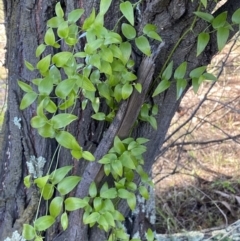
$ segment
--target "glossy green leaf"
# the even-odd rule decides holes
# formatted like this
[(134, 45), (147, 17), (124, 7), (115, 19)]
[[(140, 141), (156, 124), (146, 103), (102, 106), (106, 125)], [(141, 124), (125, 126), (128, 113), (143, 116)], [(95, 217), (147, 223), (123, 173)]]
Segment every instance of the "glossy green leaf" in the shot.
[(146, 138), (137, 138), (136, 142), (139, 144), (144, 144), (148, 142), (150, 140)]
[(135, 40), (135, 43), (138, 49), (143, 53), (148, 56), (152, 55), (151, 54), (151, 49), (148, 39), (144, 36), (139, 36), (141, 37), (137, 37)]
[(102, 49), (101, 54), (101, 58), (106, 61), (110, 63), (114, 62), (113, 61), (113, 54), (110, 48), (109, 48), (105, 46), (103, 46)]
[(202, 32), (202, 34), (201, 32), (198, 36), (197, 45), (197, 56), (199, 56), (203, 51), (206, 47), (210, 39), (210, 37), (209, 33)]
[(81, 147), (80, 146), (73, 135), (66, 131), (60, 131), (60, 132), (56, 134), (56, 139), (59, 144), (64, 147), (68, 149), (77, 150), (81, 151)]
[(101, 62), (101, 67), (100, 72), (103, 73), (110, 75), (112, 75), (112, 70), (111, 66), (108, 62), (104, 61)]
[(64, 212), (61, 216), (61, 225), (64, 231), (68, 228), (68, 222), (69, 224), (68, 220), (68, 217), (66, 212)]
[(150, 31), (152, 32), (148, 32), (147, 35), (148, 37), (154, 39), (158, 41), (162, 41), (162, 39), (159, 34), (158, 34), (154, 31)]
[(117, 210), (114, 210), (113, 214), (114, 220), (120, 221), (124, 221), (125, 219), (123, 215)]
[(118, 196), (123, 199), (128, 199), (132, 197), (132, 193), (125, 189), (119, 189), (118, 192)]
[(238, 9), (233, 13), (232, 18), (232, 22), (236, 24), (240, 24), (240, 8)]
[(187, 85), (187, 81), (184, 79), (178, 79), (177, 82), (177, 99), (179, 99), (184, 91)]
[(207, 7), (207, 0), (201, 0), (201, 2), (206, 9)]
[(134, 26), (134, 10), (132, 4), (128, 1), (124, 1), (126, 2), (122, 2), (120, 5), (120, 10), (124, 16), (130, 23), (130, 24)]
[(217, 77), (214, 75), (210, 73), (205, 73), (204, 72), (203, 77), (207, 80), (217, 81)]
[(38, 57), (43, 53), (46, 48), (46, 45), (45, 44), (41, 44), (37, 47), (36, 52), (36, 57)]
[(64, 15), (63, 9), (62, 8), (60, 2), (58, 2), (55, 6), (55, 12), (58, 17), (63, 17)]
[(117, 193), (116, 188), (110, 188), (106, 190), (100, 190), (100, 197), (106, 199), (113, 199), (117, 197)]
[(225, 46), (229, 36), (229, 29), (224, 27), (221, 27), (217, 29), (217, 38), (218, 50), (221, 51), (224, 47)]
[(34, 222), (34, 226), (37, 231), (43, 231), (47, 229), (53, 225), (55, 221), (55, 218), (51, 217), (53, 216), (47, 215), (45, 216), (40, 217)]
[(23, 229), (22, 236), (27, 240), (32, 240), (36, 235), (36, 233), (34, 227), (28, 224), (23, 224)]
[(58, 28), (60, 26), (63, 21), (64, 23), (64, 21), (63, 17), (59, 17), (57, 16), (55, 17), (54, 17), (48, 20), (47, 22), (47, 26), (53, 28)]
[(123, 166), (120, 160), (115, 160), (111, 162), (111, 166), (113, 170), (117, 175), (121, 177), (123, 174)]
[(94, 99), (92, 103), (92, 106), (95, 113), (97, 113), (99, 110), (100, 105), (100, 101), (99, 97), (98, 97), (94, 98)]
[(99, 13), (102, 15), (104, 15), (108, 10), (111, 4), (112, 0), (101, 0), (100, 3), (100, 8)]
[(65, 205), (65, 209), (68, 211), (72, 211), (82, 208), (86, 207), (88, 204), (87, 200), (85, 199), (83, 199), (75, 197), (70, 197), (68, 198), (64, 201)]
[(31, 185), (31, 175), (27, 175), (29, 176), (24, 177), (24, 183), (25, 187), (29, 188)]
[(47, 183), (43, 188), (42, 190), (41, 188), (41, 192), (44, 200), (48, 200), (52, 198), (53, 196), (54, 190), (54, 186), (51, 184)]
[(157, 28), (155, 25), (151, 24), (146, 24), (143, 29), (143, 33), (145, 34), (149, 34), (147, 33), (154, 31), (156, 32)]
[(107, 221), (108, 225), (113, 226), (111, 227), (115, 227), (115, 224), (114, 219), (112, 213), (108, 212), (105, 212), (103, 215), (104, 217)]
[(132, 53), (132, 47), (130, 43), (128, 42), (125, 42), (121, 43), (119, 47), (122, 53), (122, 57), (121, 59), (124, 65), (125, 64), (129, 61), (129, 60)]
[(55, 137), (55, 131), (51, 124), (47, 123), (45, 125), (39, 128), (38, 127), (38, 131), (39, 135), (40, 135), (45, 138), (51, 138)]
[(119, 160), (121, 160), (123, 166), (129, 168), (129, 169), (133, 169), (133, 171), (136, 167), (133, 160), (132, 156), (131, 156), (129, 151), (125, 151), (119, 158)]
[(53, 46), (55, 42), (55, 35), (52, 29), (53, 28), (49, 28), (46, 32), (45, 37), (44, 35), (44, 40), (47, 46), (48, 45)]
[(128, 39), (132, 40), (133, 39), (136, 37), (136, 31), (134, 27), (133, 27), (129, 24), (123, 23), (121, 27), (122, 32), (124, 36)]
[(165, 79), (161, 81), (158, 85), (156, 89), (155, 89), (153, 94), (152, 97), (154, 97), (159, 94), (163, 92), (169, 88), (171, 84), (171, 82), (169, 80)]
[(41, 177), (40, 177), (34, 180), (34, 183), (37, 184), (37, 185), (39, 188), (43, 188), (46, 184), (49, 179), (49, 175)]
[(100, 121), (105, 120), (105, 115), (106, 117), (105, 113), (99, 112), (91, 116), (93, 119), (98, 120)]
[(73, 121), (78, 119), (77, 116), (71, 114), (65, 113), (61, 113), (59, 114), (58, 114), (52, 117), (51, 122), (52, 123), (54, 128), (57, 129), (65, 127), (71, 123), (73, 122)]
[(66, 21), (64, 22), (58, 27), (57, 32), (58, 36), (61, 38), (67, 38), (69, 34), (69, 31), (68, 22)]
[(32, 104), (36, 99), (38, 96), (36, 92), (29, 92), (25, 94), (22, 99), (20, 105), (20, 110), (22, 110), (26, 108)]
[(162, 75), (162, 79), (165, 80), (169, 80), (171, 78), (173, 70), (173, 61), (171, 61), (168, 65), (164, 71)]
[(70, 23), (74, 23), (78, 21), (84, 12), (84, 10), (82, 9), (76, 9), (72, 11), (68, 14), (68, 20)]
[(123, 153), (126, 149), (124, 145), (118, 136), (115, 136), (114, 141), (114, 147), (115, 151), (119, 154)]
[(93, 8), (91, 13), (89, 17), (85, 19), (85, 20), (82, 27), (83, 30), (88, 30), (86, 29), (90, 28), (93, 23), (95, 19), (95, 9)]
[(150, 229), (148, 229), (146, 235), (147, 241), (154, 241), (155, 236), (152, 230)]
[(133, 88), (131, 84), (127, 83), (123, 85), (122, 90), (122, 99), (127, 100), (125, 99), (129, 98), (133, 91)]
[[(136, 156), (137, 157), (141, 155), (145, 152), (146, 152), (146, 147), (142, 145), (138, 145), (137, 147), (131, 149), (130, 153), (134, 156)], [(152, 117), (151, 115), (150, 117)]]
[(28, 92), (32, 92), (32, 87), (24, 82), (23, 82), (19, 80), (17, 81), (19, 86), (23, 91)]
[(55, 103), (51, 100), (49, 100), (49, 102), (45, 108), (47, 112), (48, 111), (50, 113), (55, 113), (57, 111), (57, 107)]
[(217, 17), (216, 16), (212, 22), (212, 25), (214, 29), (218, 29), (224, 27), (224, 26), (226, 22), (227, 15), (227, 11), (220, 13)]
[(93, 206), (95, 211), (100, 211), (102, 208), (102, 198), (98, 197), (97, 197), (95, 198), (94, 198), (93, 202)]
[(29, 62), (25, 60), (24, 59), (24, 63), (28, 70), (29, 69), (31, 71), (33, 71), (35, 69), (33, 65)]
[(197, 81), (200, 79), (196, 78), (192, 78), (192, 84), (195, 95), (196, 94), (200, 86), (199, 82)]
[(81, 179), (79, 176), (68, 176), (70, 177), (66, 177), (57, 185), (57, 189), (61, 195), (65, 195), (69, 193), (77, 186)]
[(93, 224), (98, 221), (99, 217), (100, 219), (100, 214), (98, 212), (94, 212), (92, 213), (87, 217), (86, 218), (84, 221), (84, 224)]
[(58, 53), (53, 56), (52, 58), (52, 62), (58, 67), (63, 67), (73, 55), (71, 52), (63, 52), (65, 51)]
[(177, 68), (174, 73), (174, 78), (177, 79), (182, 79), (185, 75), (187, 67), (187, 63), (186, 61), (182, 63), (177, 67)]
[(92, 182), (90, 185), (89, 189), (89, 193), (90, 197), (93, 197), (91, 198), (96, 197), (97, 193), (97, 188), (95, 182)]
[(49, 208), (50, 215), (55, 218), (59, 215), (62, 210), (63, 204), (63, 198), (61, 197), (55, 197), (51, 202)]
[(134, 85), (135, 89), (140, 93), (142, 92), (142, 85), (139, 83), (138, 83)]
[(101, 226), (99, 227), (103, 227), (102, 228), (106, 233), (108, 231), (109, 227), (108, 223), (104, 216), (102, 215), (100, 215), (100, 217), (97, 222), (99, 222), (97, 223)]
[(198, 12), (194, 12), (195, 15), (201, 18), (206, 21), (211, 23), (214, 18), (211, 14), (204, 12), (196, 11)]
[(86, 160), (91, 161), (95, 161), (95, 157), (89, 152), (87, 151), (83, 151), (82, 154), (82, 158), (84, 158)]
[(50, 174), (50, 179), (52, 184), (56, 185), (57, 184), (62, 180), (63, 180), (63, 179), (72, 168), (72, 166), (65, 166), (60, 168), (59, 168), (54, 171)]

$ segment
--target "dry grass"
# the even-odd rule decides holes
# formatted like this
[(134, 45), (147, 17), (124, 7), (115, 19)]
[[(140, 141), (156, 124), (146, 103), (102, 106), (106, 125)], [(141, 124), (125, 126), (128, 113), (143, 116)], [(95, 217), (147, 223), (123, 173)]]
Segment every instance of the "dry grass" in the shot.
[[(240, 162), (239, 160), (240, 152), (240, 44), (238, 41), (234, 47), (232, 52), (224, 66), (224, 68), (218, 82), (213, 85), (209, 83), (204, 84), (196, 96), (191, 89), (186, 95), (182, 101), (181, 106), (175, 116), (168, 134), (169, 138), (166, 142), (163, 152), (153, 170), (156, 186), (157, 194), (158, 232), (163, 233), (170, 233), (179, 232), (183, 230), (200, 230), (222, 225), (226, 225), (240, 219)], [(209, 68), (216, 73), (222, 68), (222, 63), (228, 52), (230, 47), (228, 46), (223, 52), (214, 58), (212, 63)], [(189, 119), (191, 120), (175, 133), (178, 128)], [(200, 103), (204, 99), (203, 103), (196, 113), (194, 114)]]

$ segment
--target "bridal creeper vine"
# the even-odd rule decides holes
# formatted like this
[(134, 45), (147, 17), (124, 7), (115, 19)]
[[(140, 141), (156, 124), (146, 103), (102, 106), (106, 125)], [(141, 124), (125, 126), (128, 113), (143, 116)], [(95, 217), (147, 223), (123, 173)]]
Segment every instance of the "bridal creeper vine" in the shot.
[[(151, 24), (145, 25), (142, 35), (137, 36), (134, 26), (134, 9), (138, 3), (132, 5), (129, 1), (121, 2), (120, 10), (126, 21), (121, 24), (121, 35), (104, 27), (104, 17), (112, 1), (108, 0), (101, 0), (99, 14), (93, 9), (89, 17), (85, 19), (81, 27), (76, 24), (84, 13), (84, 9), (76, 9), (65, 16), (60, 4), (56, 4), (55, 10), (56, 16), (48, 20), (44, 43), (39, 45), (36, 50), (36, 57), (42, 57), (35, 66), (25, 60), (26, 67), (31, 71), (38, 71), (42, 77), (31, 80), (34, 87), (18, 80), (19, 87), (26, 92), (20, 104), (21, 111), (37, 100), (37, 115), (31, 119), (31, 124), (43, 138), (55, 138), (59, 145), (57, 151), (61, 147), (69, 149), (73, 158), (78, 160), (82, 158), (88, 161), (95, 161), (93, 154), (82, 149), (74, 136), (67, 131), (67, 126), (79, 117), (72, 114), (79, 96), (83, 95), (82, 107), (83, 111), (90, 103), (94, 112), (92, 118), (99, 121), (112, 121), (118, 109), (119, 103), (129, 98), (134, 88), (140, 93), (142, 89), (142, 85), (136, 82), (137, 77), (134, 73), (134, 62), (131, 58), (133, 42), (142, 53), (147, 56), (151, 56), (151, 49), (148, 38), (161, 42), (161, 37), (156, 33), (157, 28)], [(37, 241), (44, 240), (40, 233), (50, 228), (59, 217), (63, 231), (68, 228), (68, 213), (78, 209), (84, 209), (83, 222), (91, 227), (96, 224), (102, 229), (110, 233), (108, 241), (113, 241), (119, 238), (123, 240), (130, 240), (122, 225), (124, 217), (115, 207), (119, 199), (126, 199), (131, 210), (136, 209), (136, 190), (145, 199), (149, 198), (147, 187), (151, 182), (149, 177), (142, 167), (144, 163), (142, 155), (146, 150), (145, 144), (148, 140), (144, 138), (129, 138), (122, 140), (115, 136), (113, 146), (105, 156), (99, 161), (104, 167), (105, 176), (112, 175), (115, 186), (109, 187), (106, 182), (98, 189), (94, 181), (90, 186), (88, 196), (83, 198), (65, 197), (81, 182), (81, 177), (67, 174), (72, 170), (72, 166), (61, 167), (46, 175), (37, 177), (32, 175), (25, 177), (24, 182), (27, 187), (35, 185), (39, 188), (42, 198), (50, 203), (46, 215), (35, 219), (33, 225), (24, 224), (23, 235), (24, 239)], [(154, 92), (153, 97), (168, 89), (173, 82), (177, 82), (177, 99), (181, 96), (190, 79), (196, 92), (204, 79), (217, 80), (214, 76), (206, 72), (206, 65), (191, 71), (189, 77), (185, 77), (187, 69), (187, 62), (183, 62), (173, 73), (173, 62), (167, 63), (159, 76), (160, 82)], [(226, 43), (232, 26), (226, 21), (227, 11), (214, 18), (211, 14), (197, 11), (195, 19), (201, 18), (207, 21), (217, 33), (218, 47), (220, 51)], [(139, 116), (140, 120), (147, 121), (156, 129), (157, 123), (154, 117), (157, 113), (157, 107), (144, 103)], [(198, 35), (197, 56), (205, 49), (210, 38), (208, 28)], [(65, 44), (72, 51), (62, 51), (56, 54), (44, 56), (43, 54), (46, 48), (60, 49), (60, 44)], [(240, 24), (240, 10), (236, 10), (232, 17), (233, 24)], [(107, 104), (110, 110), (107, 114), (99, 111), (100, 105), (103, 101)], [(79, 53), (76, 46), (81, 39), (86, 42), (84, 50)], [(135, 172), (141, 177), (141, 184), (138, 188), (134, 181)], [(149, 229), (146, 235), (147, 240), (151, 241), (155, 239), (153, 232)], [(202, 0), (200, 6), (206, 7), (208, 1)], [(55, 189), (60, 195), (53, 198)], [(140, 239), (134, 237), (131, 241), (139, 241)]]

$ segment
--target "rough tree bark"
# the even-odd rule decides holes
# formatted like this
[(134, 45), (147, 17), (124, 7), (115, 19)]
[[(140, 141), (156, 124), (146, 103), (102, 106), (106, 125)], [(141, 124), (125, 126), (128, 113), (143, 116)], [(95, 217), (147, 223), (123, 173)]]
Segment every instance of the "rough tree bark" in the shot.
[[(9, 82), (8, 105), (4, 126), (5, 136), (2, 154), (0, 161), (0, 240), (10, 237), (13, 231), (18, 230), (21, 234), (22, 224), (32, 222), (37, 209), (38, 197), (36, 190), (32, 188), (28, 190), (23, 186), (23, 177), (27, 175), (26, 162), (32, 154), (37, 157), (44, 156), (49, 162), (57, 145), (53, 140), (41, 138), (29, 124), (29, 120), (35, 115), (36, 106), (32, 106), (23, 112), (19, 110), (20, 101), (23, 94), (17, 84), (18, 78), (27, 82), (36, 77), (36, 73), (28, 71), (24, 66), (24, 59), (36, 64), (35, 51), (36, 47), (43, 42), (43, 38), (46, 28), (46, 21), (54, 15), (55, 0), (4, 0), (6, 17), (7, 47), (6, 65), (9, 71), (8, 84)], [(149, 1), (143, 0), (138, 13), (138, 22), (137, 29), (139, 34), (144, 24), (151, 23), (157, 25), (158, 31), (165, 43), (160, 53), (154, 60), (155, 67), (152, 79), (156, 78), (160, 70), (174, 46), (193, 21), (193, 11), (196, 11), (199, 1), (183, 0), (153, 0)], [(157, 117), (158, 130), (154, 131), (148, 124), (140, 123), (133, 131), (133, 136), (150, 138), (145, 156), (145, 171), (150, 171), (152, 165), (164, 142), (165, 136), (172, 118), (179, 104), (176, 98), (176, 88), (173, 84), (165, 93), (154, 99), (149, 97), (152, 92), (152, 86), (147, 91), (146, 101), (159, 105), (159, 113)], [(206, 23), (199, 20), (183, 39), (172, 55), (175, 67), (184, 61), (188, 61), (188, 71), (196, 67), (208, 64), (216, 51), (216, 41), (211, 42), (206, 50), (200, 57), (196, 59), (196, 35), (206, 27)], [(103, 132), (108, 131), (108, 126), (90, 119), (92, 112), (91, 108), (81, 111), (80, 99), (75, 113), (80, 118), (71, 127), (71, 131), (76, 135), (82, 147), (86, 150), (97, 153), (99, 146), (104, 144), (102, 140)], [(61, 232), (59, 226), (55, 225), (45, 235), (45, 241), (55, 240), (64, 241), (62, 240), (99, 241), (105, 240), (104, 234), (95, 229), (89, 230), (81, 223), (81, 212), (75, 212), (70, 215), (70, 226), (66, 232)], [(87, 162), (73, 160), (67, 151), (61, 150), (59, 166), (74, 164), (74, 173), (80, 175), (86, 175), (86, 167), (92, 172), (94, 168), (101, 168), (95, 164), (89, 166)], [(67, 13), (75, 8), (85, 8), (85, 18), (94, 6), (98, 10), (99, 0), (60, 0), (62, 6)], [(120, 0), (115, 0), (112, 4), (111, 9), (105, 21), (110, 29), (121, 14), (118, 12)], [(240, 7), (240, 1), (230, 0), (219, 11), (225, 10), (229, 11), (230, 17), (232, 12)], [(21, 129), (14, 125), (13, 121), (14, 117), (21, 118)], [(127, 112), (128, 104), (123, 107), (123, 114), (119, 114), (123, 121)], [(210, 1), (207, 11), (211, 12), (215, 5), (214, 1)], [(121, 204), (119, 209), (127, 215), (126, 205)], [(84, 194), (80, 184), (76, 195), (80, 196)], [(144, 60), (137, 52), (137, 60), (139, 64)], [(140, 217), (136, 219), (138, 224), (144, 221)], [(153, 49), (157, 49), (157, 43), (152, 42)], [(97, 170), (93, 178), (100, 178)], [(138, 71), (138, 79), (142, 77), (142, 72)], [(84, 43), (79, 43), (79, 48), (83, 47)], [(40, 211), (44, 214), (44, 205)], [(45, 171), (49, 166), (47, 165)]]

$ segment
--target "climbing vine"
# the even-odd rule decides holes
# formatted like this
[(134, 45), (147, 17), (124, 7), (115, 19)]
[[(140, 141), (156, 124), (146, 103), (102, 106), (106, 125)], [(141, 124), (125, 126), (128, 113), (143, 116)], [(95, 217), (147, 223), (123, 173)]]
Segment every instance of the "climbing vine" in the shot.
[[(36, 57), (40, 59), (35, 66), (26, 60), (25, 65), (31, 71), (37, 71), (41, 77), (32, 80), (31, 86), (20, 80), (18, 84), (25, 93), (20, 104), (20, 109), (23, 110), (35, 102), (37, 103), (36, 115), (31, 119), (31, 126), (36, 129), (43, 138), (53, 138), (59, 143), (51, 162), (62, 148), (69, 149), (73, 158), (78, 159), (84, 159), (90, 162), (96, 161), (92, 153), (82, 148), (74, 136), (68, 130), (68, 126), (79, 117), (73, 114), (79, 96), (83, 96), (81, 109), (85, 109), (90, 104), (94, 112), (92, 118), (98, 121), (112, 122), (119, 108), (120, 103), (129, 99), (134, 91), (142, 93), (142, 84), (138, 83), (135, 71), (135, 63), (132, 57), (133, 43), (146, 58), (152, 55), (150, 41), (163, 42), (155, 25), (147, 24), (143, 27), (142, 34), (138, 36), (134, 26), (134, 10), (139, 3), (121, 2), (120, 9), (122, 15), (117, 23), (120, 33), (107, 29), (104, 24), (104, 17), (110, 6), (112, 0), (101, 0), (98, 14), (94, 8), (91, 13), (83, 22), (81, 26), (78, 25), (79, 20), (84, 13), (84, 9), (75, 9), (66, 16), (60, 4), (56, 3), (55, 10), (56, 16), (48, 20), (43, 43), (36, 48)], [(151, 179), (143, 169), (143, 155), (146, 150), (145, 144), (148, 140), (144, 137), (135, 139), (131, 137), (122, 140), (116, 135), (111, 150), (97, 162), (102, 165), (106, 176), (111, 175), (114, 180), (112, 187), (106, 181), (100, 186), (95, 182), (91, 183), (88, 194), (85, 198), (71, 197), (66, 196), (81, 182), (81, 177), (69, 175), (73, 166), (55, 167), (54, 171), (48, 171), (43, 177), (42, 170), (37, 170), (39, 166), (44, 167), (43, 158), (38, 158), (28, 164), (29, 175), (23, 179), (26, 186), (36, 185), (41, 195), (39, 206), (42, 199), (48, 203), (46, 215), (39, 217), (39, 207), (33, 224), (24, 224), (23, 235), (24, 239), (38, 241), (43, 240), (42, 233), (50, 227), (59, 219), (63, 230), (68, 228), (68, 213), (78, 209), (84, 209), (83, 223), (91, 227), (95, 225), (109, 233), (108, 241), (120, 240), (130, 240), (123, 226), (124, 217), (117, 209), (117, 204), (123, 198), (133, 212), (136, 207), (136, 193), (146, 200), (149, 198), (148, 187), (152, 185)], [(165, 63), (157, 79), (158, 85), (152, 94), (153, 98), (169, 88), (171, 84), (176, 83), (177, 89), (177, 99), (181, 97), (188, 83), (192, 81), (193, 88), (196, 93), (200, 85), (206, 79), (215, 81), (216, 77), (206, 71), (206, 66), (202, 66), (190, 71), (189, 76), (185, 76), (188, 69), (187, 61), (182, 63), (174, 69), (174, 63), (169, 58)], [(197, 11), (192, 25), (183, 36), (193, 30), (195, 22), (200, 18), (209, 23), (208, 27), (201, 33), (197, 35), (197, 47), (196, 56), (200, 55), (206, 47), (212, 33), (216, 31), (218, 49), (221, 50), (226, 43), (234, 24), (240, 25), (240, 9), (233, 14), (231, 24), (227, 22), (227, 12), (222, 13), (215, 17), (211, 14), (199, 11), (201, 6), (207, 8), (207, 1), (202, 0)], [(144, 103), (141, 108), (138, 119), (149, 122), (152, 127), (157, 129), (157, 123), (155, 117), (158, 111), (157, 106)], [(146, 234), (147, 241), (155, 240), (154, 233), (149, 229)], [(108, 113), (99, 111), (103, 101), (108, 107)], [(141, 179), (140, 186), (136, 185), (134, 181), (136, 174)], [(85, 43), (83, 51), (78, 51), (78, 45), (81, 41)], [(50, 48), (56, 49), (56, 54), (45, 54)], [(57, 51), (62, 45), (67, 46), (69, 51)], [(140, 238), (134, 238), (130, 241), (140, 241)], [(180, 44), (181, 38), (172, 51)], [(55, 190), (59, 195), (54, 197)]]

